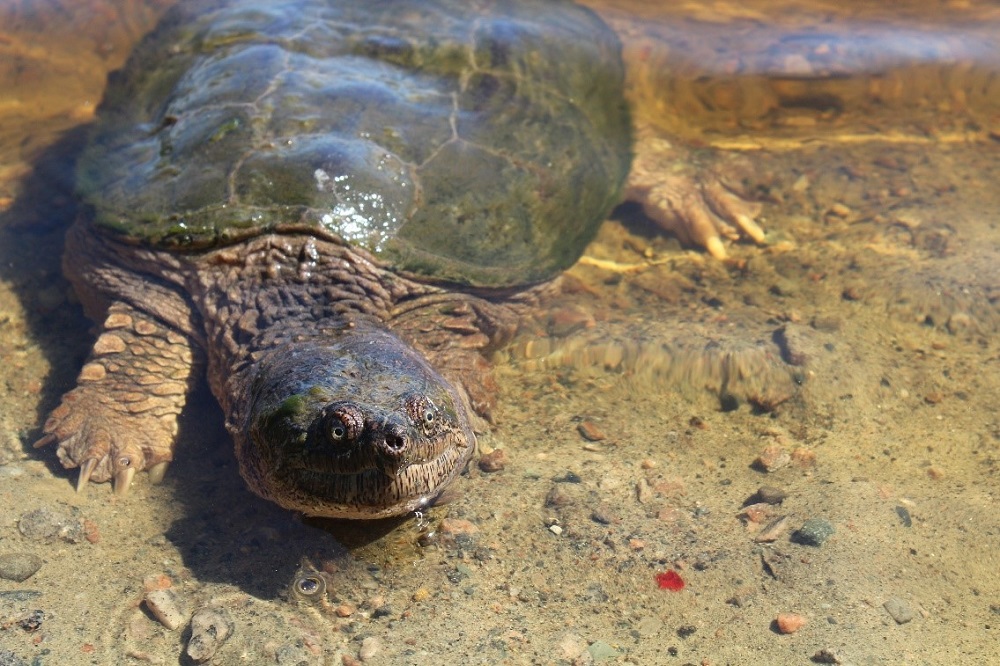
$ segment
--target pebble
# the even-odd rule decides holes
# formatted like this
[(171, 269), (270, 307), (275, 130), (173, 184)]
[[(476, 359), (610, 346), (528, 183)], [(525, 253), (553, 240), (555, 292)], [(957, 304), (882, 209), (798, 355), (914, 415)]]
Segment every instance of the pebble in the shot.
[(481, 456), (478, 464), (481, 471), (485, 473), (494, 473), (504, 470), (507, 462), (507, 456), (504, 449), (496, 449), (491, 452)]
[(755, 466), (760, 468), (767, 472), (773, 472), (786, 466), (791, 462), (791, 455), (782, 447), (778, 445), (770, 445), (761, 452), (755, 462)]
[(44, 561), (39, 557), (31, 553), (9, 553), (0, 556), (0, 578), (17, 582), (22, 582), (33, 576), (41, 567)]
[(573, 633), (568, 633), (559, 640), (558, 647), (559, 651), (567, 661), (571, 661), (576, 659), (587, 650), (587, 644), (581, 637)]
[(803, 616), (793, 613), (779, 613), (776, 618), (776, 624), (780, 633), (785, 634), (795, 633), (805, 625), (807, 621)]
[(176, 630), (186, 621), (187, 611), (183, 602), (173, 589), (152, 590), (146, 594), (144, 600), (149, 609), (157, 619), (169, 630)]
[(29, 539), (41, 541), (49, 541), (57, 538), (70, 543), (81, 543), (85, 538), (85, 532), (81, 521), (67, 513), (46, 508), (40, 508), (25, 513), (20, 516), (18, 523), (18, 528), (22, 535)]
[(850, 216), (852, 212), (850, 208), (846, 205), (842, 203), (838, 202), (833, 204), (830, 208), (829, 212), (838, 217), (842, 218), (846, 218)]
[(602, 504), (594, 509), (591, 513), (591, 519), (600, 524), (607, 525), (618, 521), (614, 513), (609, 506)]
[(559, 536), (563, 533), (563, 528), (558, 525), (554, 524), (549, 526), (548, 530), (554, 534), (554, 535)]
[(609, 644), (602, 640), (596, 640), (587, 649), (591, 657), (595, 663), (618, 657), (621, 654)]
[(811, 658), (814, 663), (829, 664), (839, 664), (843, 663), (839, 655), (835, 650), (829, 648), (825, 648), (816, 652)]
[(463, 535), (471, 535), (479, 532), (479, 528), (469, 520), (453, 518), (445, 518), (440, 521), (438, 531), (444, 535), (452, 536)]
[(228, 611), (220, 606), (206, 606), (197, 610), (191, 620), (191, 637), (188, 643), (187, 650), (187, 655), (197, 662), (202, 662), (212, 658), (233, 632), (234, 624)]
[(0, 465), (0, 479), (14, 479), (19, 478), (25, 475), (25, 470), (21, 467), (11, 463)]
[(28, 666), (28, 662), (23, 659), (13, 652), (4, 649), (0, 649), (0, 666)]
[(884, 602), (883, 606), (890, 616), (895, 620), (897, 624), (904, 624), (909, 622), (913, 619), (914, 615), (913, 611), (909, 604), (904, 600), (897, 597), (893, 597)]
[(782, 516), (770, 522), (755, 536), (754, 541), (757, 543), (765, 543), (774, 542), (783, 535), (788, 526), (789, 521), (787, 517)]
[(793, 462), (798, 466), (802, 468), (807, 468), (815, 466), (817, 457), (815, 451), (807, 447), (799, 446), (792, 450), (790, 455)]
[(835, 533), (835, 529), (831, 523), (827, 520), (822, 518), (811, 518), (806, 520), (800, 528), (792, 534), (792, 541), (799, 544), (813, 546), (817, 547), (822, 545), (827, 539)]
[(788, 493), (782, 489), (771, 486), (761, 486), (756, 493), (746, 500), (745, 504), (764, 503), (771, 505), (776, 505), (781, 504), (788, 495)]
[(577, 428), (581, 436), (585, 439), (592, 442), (606, 440), (606, 436), (602, 430), (595, 424), (591, 421), (585, 420), (580, 422)]
[(381, 647), (380, 640), (374, 636), (370, 636), (363, 639), (359, 653), (359, 659), (363, 662), (369, 661), (376, 656)]

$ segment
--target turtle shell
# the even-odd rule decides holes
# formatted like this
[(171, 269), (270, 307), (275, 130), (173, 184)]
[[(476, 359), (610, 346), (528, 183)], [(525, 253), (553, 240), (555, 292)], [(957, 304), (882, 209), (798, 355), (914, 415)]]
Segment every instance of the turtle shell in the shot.
[(629, 120), (622, 93), (623, 71), (617, 37), (590, 11), (571, 3), (554, 1), (391, 0), (355, 2), (303, 0), (243, 2), (191, 2), (177, 6), (137, 49), (124, 69), (112, 75), (90, 143), (80, 160), (78, 183), (97, 228), (129, 242), (178, 251), (198, 251), (274, 231), (307, 230), (365, 248), (394, 269), (428, 279), (488, 287), (508, 287), (547, 279), (574, 262), (618, 198), (630, 161)]

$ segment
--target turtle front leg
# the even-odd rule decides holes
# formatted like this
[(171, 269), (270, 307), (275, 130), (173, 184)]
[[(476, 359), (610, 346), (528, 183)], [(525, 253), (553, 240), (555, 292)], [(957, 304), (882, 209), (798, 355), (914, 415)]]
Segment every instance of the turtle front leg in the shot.
[(745, 165), (737, 165), (739, 159), (728, 155), (712, 155), (711, 164), (701, 165), (693, 163), (696, 152), (676, 146), (663, 139), (647, 137), (637, 141), (635, 158), (626, 186), (625, 198), (641, 203), (646, 214), (665, 230), (675, 234), (683, 243), (705, 248), (713, 257), (721, 260), (728, 256), (722, 238), (734, 240), (747, 237), (759, 244), (765, 243), (765, 234), (756, 221), (761, 211), (760, 203), (748, 200), (732, 182), (733, 177), (749, 171)]
[(151, 481), (158, 482), (172, 459), (178, 417), (195, 382), (196, 351), (190, 339), (125, 303), (115, 302), (109, 309), (98, 337), (73, 389), (64, 395), (61, 404), (50, 415), (43, 428), (44, 435), (34, 446), (39, 447), (58, 442), (58, 458), (65, 468), (81, 468), (76, 490), (81, 491), (89, 481), (102, 482), (113, 480), (115, 493), (124, 496), (137, 470), (149, 470)]

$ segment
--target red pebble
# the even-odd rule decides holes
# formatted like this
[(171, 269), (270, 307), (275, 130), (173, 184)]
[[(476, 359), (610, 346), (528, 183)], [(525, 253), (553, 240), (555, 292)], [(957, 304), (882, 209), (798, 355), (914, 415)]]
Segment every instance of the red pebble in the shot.
[(671, 570), (665, 572), (656, 574), (655, 578), (660, 589), (667, 589), (673, 591), (677, 591), (682, 590), (685, 586), (685, 582), (677, 572)]

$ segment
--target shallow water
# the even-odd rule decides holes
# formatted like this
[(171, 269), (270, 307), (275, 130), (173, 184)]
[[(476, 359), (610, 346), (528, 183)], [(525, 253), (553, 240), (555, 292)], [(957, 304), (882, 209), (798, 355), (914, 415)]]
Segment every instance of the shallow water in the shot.
[[(75, 213), (70, 166), (106, 78), (168, 3), (5, 2), (0, 5), (0, 501), (0, 553), (34, 553), (44, 563), (23, 583), (0, 579), (0, 646), (28, 664), (180, 663), (190, 630), (164, 628), (141, 602), (146, 590), (169, 583), (190, 610), (212, 602), (227, 609), (237, 629), (211, 663), (351, 663), (362, 652), (375, 664), (805, 663), (825, 649), (844, 663), (988, 663), (995, 653), (1000, 612), (998, 494), (999, 420), (1000, 242), (1000, 123), (1000, 9), (972, 2), (896, 3), (869, 10), (836, 3), (597, 3), (596, 7), (645, 66), (630, 72), (629, 93), (641, 119), (692, 144), (738, 153), (754, 165), (765, 200), (766, 247), (732, 244), (726, 265), (657, 232), (628, 207), (618, 212), (565, 281), (559, 306), (538, 318), (543, 339), (523, 340), (500, 359), (501, 413), (481, 447), (506, 451), (505, 470), (487, 474), (474, 464), (452, 501), (421, 518), (394, 525), (334, 525), (302, 520), (250, 495), (242, 483), (214, 401), (205, 389), (184, 418), (176, 463), (162, 486), (139, 478), (127, 499), (114, 498), (105, 484), (78, 495), (50, 449), (31, 449), (45, 415), (74, 380), (90, 341), (87, 324), (59, 269), (62, 234)], [(55, 523), (80, 527), (75, 536), (25, 536), (25, 515), (42, 508), (56, 512)], [(819, 547), (798, 543), (790, 535), (816, 517), (829, 522), (835, 533)], [(790, 399), (761, 411), (746, 399), (791, 378)], [(324, 581), (327, 598), (312, 604), (288, 590), (305, 574)], [(650, 343), (641, 366), (604, 372), (639, 337)], [(788, 493), (782, 504), (742, 508), (764, 484)], [(775, 629), (778, 613), (798, 613), (807, 624), (788, 636)], [(675, 570), (686, 584), (682, 590), (660, 589), (655, 575)], [(908, 607), (913, 618), (899, 624), (889, 611), (893, 599)], [(785, 517), (774, 541), (756, 542), (766, 525)], [(779, 461), (770, 473), (757, 462), (762, 453)], [(40, 627), (22, 620), (43, 610)]]

